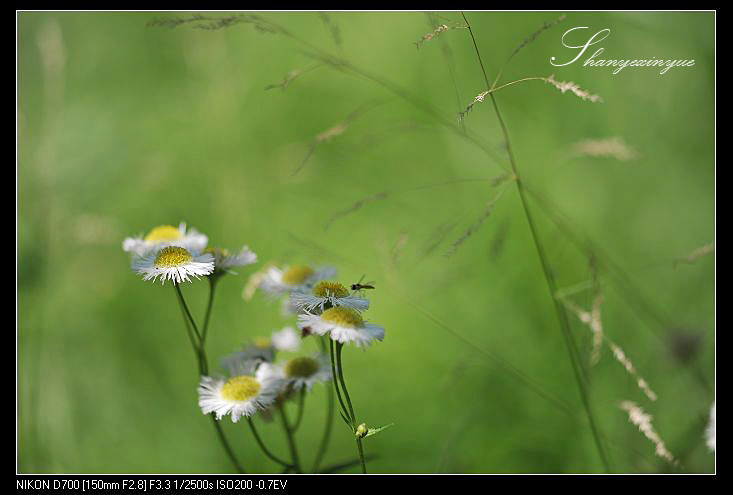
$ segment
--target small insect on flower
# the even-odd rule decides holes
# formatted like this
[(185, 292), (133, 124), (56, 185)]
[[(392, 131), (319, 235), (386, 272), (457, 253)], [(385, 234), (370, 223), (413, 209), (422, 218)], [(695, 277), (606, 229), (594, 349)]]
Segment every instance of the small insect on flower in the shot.
[(194, 252), (201, 252), (206, 246), (208, 242), (208, 237), (192, 228), (187, 230), (186, 224), (181, 222), (177, 228), (169, 225), (164, 225), (155, 227), (148, 232), (144, 237), (139, 236), (126, 238), (123, 242), (123, 250), (137, 256), (141, 257), (147, 255), (150, 251), (163, 246), (178, 246)]
[(144, 256), (140, 257), (134, 256), (132, 263), (132, 270), (143, 276), (144, 280), (155, 280), (159, 277), (162, 284), (168, 278), (174, 283), (179, 284), (185, 281), (191, 281), (190, 277), (199, 278), (214, 272), (214, 259), (212, 255), (207, 253), (197, 255), (182, 247), (176, 246), (164, 246), (150, 251)]
[(336, 282), (321, 280), (314, 285), (310, 290), (300, 290), (292, 291), (290, 295), (290, 304), (299, 310), (311, 312), (318, 310), (323, 311), (326, 305), (333, 307), (341, 306), (361, 311), (368, 309), (369, 305), (368, 300), (354, 296), (341, 284)]
[(363, 284), (361, 283), (365, 276), (364, 274), (357, 283), (351, 285), (351, 290), (356, 291), (361, 291), (365, 289), (375, 289), (373, 281)]
[(310, 333), (321, 335), (329, 334), (331, 339), (343, 344), (352, 343), (358, 347), (366, 347), (374, 340), (383, 340), (385, 333), (385, 328), (364, 321), (359, 312), (351, 308), (343, 307), (333, 307), (324, 311), (320, 315), (307, 312), (298, 316), (298, 325), (300, 329), (308, 328)]
[(296, 290), (309, 290), (314, 284), (320, 280), (336, 277), (337, 272), (336, 268), (330, 267), (313, 268), (307, 265), (294, 265), (281, 269), (273, 267), (268, 268), (259, 282), (259, 288), (269, 293), (277, 295), (287, 293)]
[(231, 419), (235, 423), (243, 416), (248, 417), (260, 410), (264, 410), (274, 402), (282, 387), (283, 381), (275, 367), (268, 363), (261, 363), (254, 375), (241, 374), (219, 379), (206, 376), (202, 376), (198, 391), (199, 396), (198, 404), (204, 414), (214, 413), (217, 420), (221, 420), (226, 414), (231, 414)]

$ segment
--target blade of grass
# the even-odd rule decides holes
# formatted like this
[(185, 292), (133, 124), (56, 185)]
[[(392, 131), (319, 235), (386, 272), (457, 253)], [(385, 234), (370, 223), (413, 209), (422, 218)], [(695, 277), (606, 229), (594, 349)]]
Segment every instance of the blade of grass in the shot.
[[(585, 380), (581, 370), (578, 350), (572, 336), (569, 323), (565, 309), (555, 296), (557, 286), (546, 256), (544, 247), (536, 229), (535, 223), (528, 205), (511, 144), (507, 127), (502, 117), (494, 93), (489, 93), (490, 98), (503, 134), (510, 163), (515, 177), (515, 181), (526, 218), (528, 222), (550, 294), (561, 328), (566, 346), (585, 411), (588, 418), (599, 455), (606, 471), (610, 471), (610, 466), (608, 460), (592, 410)], [(487, 87), (492, 87), (484, 66), (472, 28), (465, 15), (460, 13), (466, 23)]]

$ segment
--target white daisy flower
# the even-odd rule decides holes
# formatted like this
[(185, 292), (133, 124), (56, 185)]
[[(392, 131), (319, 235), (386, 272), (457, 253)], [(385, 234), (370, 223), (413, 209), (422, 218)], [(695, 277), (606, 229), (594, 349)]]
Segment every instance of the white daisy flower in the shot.
[(314, 285), (309, 291), (297, 290), (290, 293), (290, 303), (294, 306), (301, 310), (312, 312), (318, 308), (321, 312), (328, 303), (332, 307), (341, 306), (361, 311), (368, 309), (369, 305), (369, 301), (362, 298), (353, 296), (346, 287), (337, 282), (321, 280)]
[(205, 248), (204, 252), (212, 254), (214, 256), (215, 264), (215, 271), (218, 273), (226, 273), (237, 274), (229, 269), (233, 268), (231, 267), (248, 265), (257, 262), (257, 256), (245, 245), (237, 253), (231, 253), (226, 249), (214, 247)]
[(307, 313), (298, 316), (298, 327), (302, 330), (320, 335), (330, 334), (332, 340), (342, 343), (353, 343), (358, 347), (366, 347), (374, 340), (383, 340), (385, 333), (385, 328), (365, 322), (359, 312), (353, 309), (345, 307), (334, 307), (324, 311), (319, 315)]
[(243, 365), (239, 363), (245, 363), (252, 362), (256, 363), (265, 362), (274, 362), (275, 349), (270, 339), (265, 337), (256, 337), (245, 345), (241, 351), (234, 352), (220, 361), (221, 366), (230, 371), (238, 369)]
[(715, 454), (716, 448), (716, 404), (714, 400), (710, 412), (710, 418), (709, 423), (705, 431), (706, 444), (709, 449)]
[(299, 315), (302, 311), (291, 301), (290, 297), (284, 297), (281, 302), (281, 310), (280, 312), (282, 317), (288, 318), (294, 315)]
[(220, 364), (223, 368), (228, 370), (230, 374), (236, 374), (240, 372), (256, 368), (259, 363), (264, 362), (270, 363), (274, 361), (275, 353), (278, 351), (296, 352), (299, 348), (301, 339), (292, 327), (284, 327), (283, 329), (272, 333), (271, 338), (263, 337), (256, 337), (240, 351), (232, 353), (221, 360)]
[(290, 390), (297, 391), (304, 388), (310, 391), (314, 383), (330, 381), (332, 377), (330, 362), (324, 354), (319, 354), (312, 357), (302, 356), (291, 359), (284, 364), (280, 369), (286, 385)]
[(259, 287), (266, 292), (273, 294), (281, 294), (290, 292), (294, 290), (306, 290), (320, 280), (336, 277), (337, 269), (330, 267), (324, 267), (316, 269), (306, 265), (293, 265), (282, 269), (275, 267), (269, 267), (262, 276), (259, 282)]
[(137, 273), (143, 275), (144, 280), (155, 280), (158, 276), (163, 284), (167, 278), (174, 283), (179, 284), (185, 281), (191, 281), (189, 277), (199, 278), (214, 272), (214, 257), (208, 253), (196, 255), (181, 246), (166, 246), (151, 250), (143, 257), (133, 256), (132, 269)]
[(250, 352), (238, 351), (221, 358), (220, 363), (220, 367), (226, 370), (229, 376), (244, 375), (250, 375), (254, 374), (258, 367), (263, 362), (271, 362), (274, 356), (271, 352), (269, 355), (257, 354)]
[(198, 391), (199, 397), (198, 404), (204, 414), (214, 413), (217, 420), (230, 413), (234, 424), (243, 416), (249, 417), (259, 410), (264, 410), (274, 402), (282, 387), (283, 381), (275, 367), (267, 363), (261, 363), (254, 375), (238, 375), (232, 376), (227, 379), (217, 379), (206, 376), (202, 377)]
[(171, 245), (182, 247), (193, 252), (201, 252), (207, 245), (208, 241), (208, 237), (192, 228), (187, 230), (186, 224), (181, 222), (178, 228), (169, 225), (165, 225), (154, 227), (146, 236), (130, 237), (123, 240), (123, 250), (131, 253), (137, 256), (145, 256), (151, 250), (158, 247)]
[(293, 327), (287, 326), (281, 330), (273, 333), (271, 339), (272, 346), (277, 350), (280, 351), (296, 352), (300, 347), (301, 339)]
[(257, 289), (260, 285), (262, 280), (267, 276), (267, 273), (272, 265), (269, 261), (265, 266), (256, 271), (249, 276), (247, 281), (243, 289), (241, 296), (246, 301), (250, 301), (254, 295)]

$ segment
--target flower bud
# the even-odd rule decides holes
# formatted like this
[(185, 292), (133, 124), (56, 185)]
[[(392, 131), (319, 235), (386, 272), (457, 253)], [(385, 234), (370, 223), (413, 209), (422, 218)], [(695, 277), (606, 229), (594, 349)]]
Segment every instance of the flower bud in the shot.
[(362, 438), (368, 433), (368, 429), (365, 423), (361, 423), (356, 429), (355, 434), (357, 438)]

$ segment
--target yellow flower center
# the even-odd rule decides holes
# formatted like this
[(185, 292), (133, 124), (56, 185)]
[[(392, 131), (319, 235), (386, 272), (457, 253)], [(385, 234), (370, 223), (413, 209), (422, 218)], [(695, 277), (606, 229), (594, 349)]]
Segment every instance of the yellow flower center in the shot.
[(256, 396), (260, 389), (260, 384), (253, 376), (236, 376), (229, 379), (222, 387), (220, 393), (223, 399), (231, 401), (244, 402)]
[(288, 285), (298, 285), (302, 284), (310, 277), (315, 273), (313, 269), (305, 265), (295, 265), (288, 268), (282, 275), (282, 282)]
[(334, 307), (324, 311), (321, 315), (321, 320), (338, 325), (355, 328), (360, 327), (364, 325), (363, 319), (357, 311), (353, 309), (344, 307)]
[(271, 340), (265, 337), (254, 337), (253, 342), (254, 346), (261, 349), (265, 349), (271, 346)]
[(168, 246), (159, 251), (154, 261), (154, 266), (158, 268), (167, 268), (180, 266), (192, 260), (191, 254), (184, 248), (172, 246)]
[(157, 243), (167, 241), (171, 241), (180, 239), (181, 235), (179, 229), (175, 227), (168, 225), (164, 225), (162, 226), (158, 226), (154, 228), (144, 237), (144, 241), (153, 243)]
[(349, 294), (348, 290), (341, 284), (337, 282), (324, 281), (320, 281), (313, 287), (312, 291), (315, 296), (323, 298), (330, 296), (339, 297), (339, 298), (348, 296)]
[(319, 368), (318, 362), (311, 358), (307, 357), (299, 357), (291, 360), (286, 364), (284, 370), (287, 377), (295, 377), (306, 378), (317, 372)]

